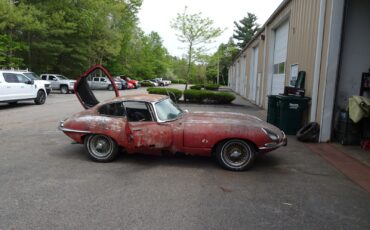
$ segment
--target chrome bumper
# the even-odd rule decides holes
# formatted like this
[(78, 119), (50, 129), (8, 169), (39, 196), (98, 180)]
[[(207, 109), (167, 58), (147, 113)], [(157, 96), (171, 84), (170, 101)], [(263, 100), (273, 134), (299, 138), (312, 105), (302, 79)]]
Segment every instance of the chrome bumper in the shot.
[(282, 146), (287, 146), (287, 138), (284, 132), (282, 132), (283, 136), (282, 137), (279, 141), (280, 142), (275, 142), (267, 143), (263, 146), (258, 148), (260, 150), (270, 150), (275, 149)]

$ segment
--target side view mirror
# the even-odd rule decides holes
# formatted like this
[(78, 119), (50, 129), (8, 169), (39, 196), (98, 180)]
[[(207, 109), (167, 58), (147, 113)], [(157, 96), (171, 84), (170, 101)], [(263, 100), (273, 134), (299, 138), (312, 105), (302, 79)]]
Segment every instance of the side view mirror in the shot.
[(58, 81), (58, 79), (54, 78), (53, 81)]
[(28, 81), (24, 83), (32, 85), (34, 84), (34, 80), (28, 80)]

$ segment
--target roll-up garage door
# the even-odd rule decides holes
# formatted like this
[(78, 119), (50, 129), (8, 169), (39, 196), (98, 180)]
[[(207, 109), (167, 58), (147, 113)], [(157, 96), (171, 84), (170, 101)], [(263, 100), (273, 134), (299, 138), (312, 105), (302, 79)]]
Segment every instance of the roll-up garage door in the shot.
[(285, 80), (286, 63), (287, 51), (288, 39), (289, 25), (289, 21), (286, 21), (280, 26), (275, 30), (275, 40), (274, 45), (273, 62), (272, 89), (271, 93), (272, 95), (276, 95), (284, 92)]

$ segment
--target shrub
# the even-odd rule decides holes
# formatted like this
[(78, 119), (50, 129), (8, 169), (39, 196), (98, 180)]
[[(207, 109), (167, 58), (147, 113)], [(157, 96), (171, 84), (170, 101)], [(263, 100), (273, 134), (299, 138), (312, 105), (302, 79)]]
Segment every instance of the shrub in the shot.
[(182, 79), (176, 79), (171, 82), (174, 84), (186, 84), (186, 80)]
[(151, 94), (169, 95), (172, 100), (174, 101), (178, 101), (182, 96), (182, 91), (177, 89), (171, 88), (147, 88), (148, 93)]
[(204, 88), (207, 90), (218, 90), (220, 86), (221, 85), (215, 84), (207, 84), (209, 85), (205, 85)]
[(147, 82), (140, 82), (141, 86), (144, 87), (154, 87), (155, 85), (153, 83)]
[(200, 85), (194, 85), (190, 87), (190, 89), (195, 90), (200, 90), (204, 87)]
[(236, 98), (233, 94), (225, 92), (216, 92), (205, 90), (195, 90), (191, 89), (189, 90), (185, 90), (184, 93), (184, 97), (185, 101), (195, 102), (200, 103), (205, 102), (222, 104), (226, 104), (230, 103)]

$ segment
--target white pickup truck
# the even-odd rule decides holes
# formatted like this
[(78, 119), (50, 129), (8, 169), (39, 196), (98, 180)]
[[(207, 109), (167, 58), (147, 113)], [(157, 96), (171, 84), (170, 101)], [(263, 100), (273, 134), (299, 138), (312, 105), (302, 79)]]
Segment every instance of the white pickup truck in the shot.
[[(93, 77), (91, 81), (88, 81), (88, 83), (91, 89), (95, 90), (98, 89), (104, 89), (113, 90), (113, 87), (110, 80), (106, 77)], [(115, 81), (116, 86), (118, 90), (122, 89), (122, 85), (121, 82), (117, 81)]]
[(40, 76), (42, 80), (47, 80), (51, 82), (51, 86), (53, 90), (61, 90), (59, 91), (63, 94), (66, 94), (74, 91), (74, 85), (76, 81), (77, 80), (72, 80), (62, 75), (58, 74), (41, 74)]
[(44, 81), (35, 80), (31, 79), (18, 71), (10, 70), (0, 70), (0, 102), (6, 102), (10, 104), (15, 104), (19, 101), (32, 100), (39, 105), (45, 103), (47, 96), (46, 86)]

